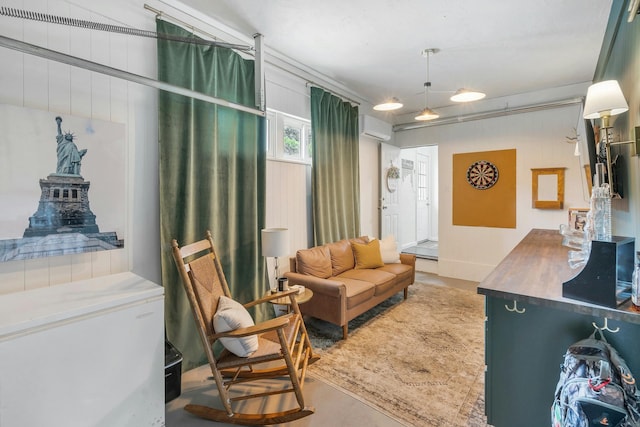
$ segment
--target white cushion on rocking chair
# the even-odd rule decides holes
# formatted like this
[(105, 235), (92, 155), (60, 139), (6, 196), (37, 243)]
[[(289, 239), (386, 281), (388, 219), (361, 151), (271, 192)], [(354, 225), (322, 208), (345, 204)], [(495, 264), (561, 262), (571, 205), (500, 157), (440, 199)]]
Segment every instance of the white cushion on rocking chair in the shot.
[[(232, 331), (241, 328), (254, 326), (255, 324), (250, 314), (243, 305), (225, 296), (220, 296), (218, 303), (218, 307), (213, 318), (213, 323), (214, 331), (218, 333)], [(255, 335), (238, 338), (220, 338), (221, 343), (227, 350), (240, 357), (248, 357), (258, 349), (258, 336)]]

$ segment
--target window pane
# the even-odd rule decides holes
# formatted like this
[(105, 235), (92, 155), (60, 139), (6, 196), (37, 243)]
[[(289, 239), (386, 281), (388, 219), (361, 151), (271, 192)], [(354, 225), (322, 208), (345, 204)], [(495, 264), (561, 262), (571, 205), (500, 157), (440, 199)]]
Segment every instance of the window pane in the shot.
[(266, 130), (265, 137), (266, 151), (270, 156), (271, 154), (270, 150), (271, 146), (271, 137), (270, 139), (272, 122), (270, 118), (267, 118), (266, 123)]
[(284, 153), (285, 157), (290, 157), (301, 158), (301, 131), (300, 127), (295, 127), (285, 124), (283, 131), (284, 137)]
[(418, 196), (417, 201), (427, 201), (427, 176), (426, 174), (427, 170), (425, 162), (418, 162)]
[(311, 126), (305, 126), (306, 131), (305, 150), (305, 159), (311, 160), (312, 156), (312, 133)]

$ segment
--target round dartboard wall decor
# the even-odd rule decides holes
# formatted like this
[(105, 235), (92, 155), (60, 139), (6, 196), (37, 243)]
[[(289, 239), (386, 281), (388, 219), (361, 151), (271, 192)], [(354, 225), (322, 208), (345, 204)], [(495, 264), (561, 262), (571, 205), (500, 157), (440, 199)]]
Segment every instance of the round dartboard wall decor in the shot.
[(467, 170), (467, 180), (470, 185), (476, 189), (482, 190), (490, 188), (497, 182), (499, 174), (496, 166), (490, 162), (485, 160), (480, 160), (471, 164)]

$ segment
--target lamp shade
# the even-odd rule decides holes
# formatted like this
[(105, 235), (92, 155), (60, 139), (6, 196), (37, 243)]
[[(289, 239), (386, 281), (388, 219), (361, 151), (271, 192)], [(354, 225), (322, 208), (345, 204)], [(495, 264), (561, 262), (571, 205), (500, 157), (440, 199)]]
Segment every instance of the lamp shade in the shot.
[(469, 90), (470, 89), (461, 88), (456, 91), (454, 95), (450, 97), (450, 100), (456, 102), (470, 102), (478, 100), (485, 98), (486, 94), (481, 92)]
[(261, 230), (262, 242), (262, 254), (266, 257), (279, 257), (289, 255), (289, 233), (287, 228), (269, 228)]
[(374, 110), (379, 111), (392, 111), (403, 107), (403, 104), (395, 97), (382, 103), (378, 104), (373, 107)]
[(422, 121), (432, 120), (435, 119), (439, 118), (439, 114), (433, 110), (429, 108), (425, 108), (425, 109), (421, 111), (419, 115), (415, 117), (415, 120)]
[(588, 89), (585, 104), (583, 117), (586, 119), (593, 119), (620, 114), (628, 110), (628, 106), (617, 80), (609, 80), (593, 84)]

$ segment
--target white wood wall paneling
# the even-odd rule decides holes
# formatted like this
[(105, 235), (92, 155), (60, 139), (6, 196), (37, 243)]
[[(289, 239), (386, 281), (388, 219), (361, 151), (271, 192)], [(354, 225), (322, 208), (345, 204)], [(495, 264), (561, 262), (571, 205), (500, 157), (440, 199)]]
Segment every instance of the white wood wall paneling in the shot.
[[(71, 113), (73, 115), (91, 117), (92, 107), (91, 93), (92, 83), (92, 72), (78, 67), (71, 67), (71, 84), (70, 91)], [(70, 39), (70, 55), (87, 59), (91, 57), (91, 41), (89, 35), (89, 30), (81, 28), (71, 27), (69, 35)], [(72, 7), (70, 15), (77, 19), (86, 20), (90, 20), (92, 17), (91, 13), (81, 8)]]
[[(25, 55), (19, 52), (7, 49), (0, 49), (0, 54), (2, 58), (3, 68), (0, 74), (0, 102), (7, 104), (20, 105), (24, 105), (24, 92), (25, 80), (23, 71), (24, 69), (24, 59)], [(0, 294), (23, 291), (25, 290), (25, 265), (24, 261), (7, 262), (0, 263)], [(24, 32), (23, 23), (21, 20), (5, 17), (0, 17), (0, 26), (2, 29), (2, 33), (10, 37), (22, 40)], [(22, 1), (18, 0), (8, 0), (3, 4), (7, 7), (22, 8)]]
[[(23, 93), (24, 81), (23, 71), (24, 63), (24, 54), (19, 52), (7, 49), (1, 49), (0, 52), (3, 58), (3, 71), (0, 75), (0, 94), (2, 94), (2, 102), (15, 105), (23, 105), (24, 101)], [(9, 37), (21, 40), (23, 39), (23, 26), (21, 20), (7, 17), (0, 17), (0, 26), (2, 29), (2, 34), (6, 34)], [(3, 2), (5, 6), (14, 8), (22, 6), (22, 1), (18, 0), (8, 0)]]
[(0, 295), (9, 293), (25, 291), (25, 273), (24, 275), (25, 265), (23, 261), (12, 261), (10, 262), (5, 262), (0, 264)]
[(29, 259), (24, 262), (24, 286), (25, 290), (35, 289), (49, 286), (49, 263), (48, 258), (38, 258), (36, 259)]
[[(149, 262), (149, 256), (159, 257), (158, 253), (150, 252), (150, 248), (166, 248), (169, 242), (160, 242), (159, 229), (159, 190), (157, 182), (158, 173), (158, 131), (157, 116), (159, 91), (145, 86), (128, 83), (129, 101), (128, 133), (129, 139), (129, 161), (132, 165), (129, 169), (128, 190), (130, 205), (130, 212), (127, 235), (130, 239), (124, 244), (131, 246), (127, 252), (129, 258), (121, 261), (133, 266), (135, 272), (157, 283), (161, 283), (161, 277), (158, 263)], [(157, 77), (156, 40), (138, 37), (131, 37), (127, 39), (128, 53), (127, 60), (128, 72), (151, 77)], [(129, 17), (135, 17), (138, 28), (156, 31), (155, 16), (142, 8), (142, 3), (135, 5), (127, 4), (126, 9)], [(146, 141), (146, 143), (131, 143), (131, 141)], [(148, 227), (139, 227), (142, 222)]]
[[(48, 106), (48, 61), (44, 59), (30, 55), (24, 55), (24, 98), (26, 107), (47, 110)], [(24, 32), (23, 41), (36, 45), (47, 47), (48, 45), (46, 25), (40, 22), (28, 20), (22, 20)], [(45, 0), (34, 0), (30, 6), (35, 10), (47, 11)]]
[[(71, 66), (53, 61), (47, 61), (48, 69), (48, 110), (65, 114), (70, 113), (71, 109), (70, 95), (71, 81)], [(70, 28), (65, 25), (38, 23), (40, 31), (45, 30), (47, 35), (47, 48), (69, 54), (70, 51)], [(69, 16), (69, 6), (65, 3), (55, 2), (51, 2), (47, 13), (67, 17)]]
[[(268, 160), (267, 165), (266, 220), (265, 227), (283, 227), (289, 229), (290, 239), (290, 256), (294, 256), (296, 251), (308, 247), (307, 236), (307, 224), (306, 220), (308, 215), (307, 203), (306, 174), (307, 165), (290, 162)], [(281, 272), (289, 271), (288, 259), (279, 263)], [(274, 268), (271, 260), (267, 260), (270, 271)]]
[[(111, 78), (106, 75), (95, 72), (91, 74), (91, 105), (92, 117), (103, 120), (110, 120), (110, 102)], [(91, 55), (90, 60), (101, 64), (110, 65), (109, 59), (110, 51), (110, 41), (111, 37), (110, 33), (99, 31), (88, 31), (91, 42)], [(97, 21), (100, 17), (94, 15), (90, 20)]]
[(67, 283), (72, 280), (72, 273), (71, 256), (57, 256), (55, 257), (49, 257), (49, 284), (50, 286)]

